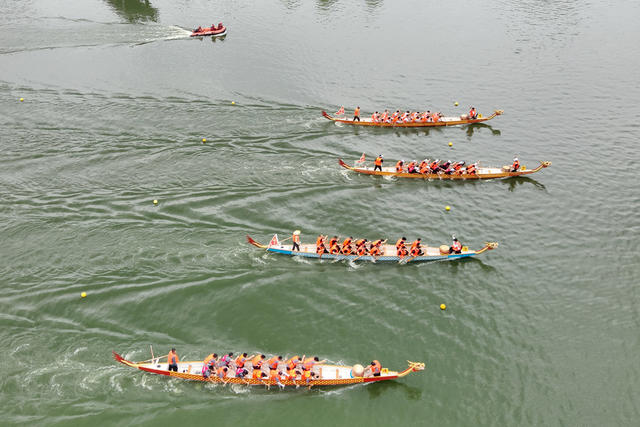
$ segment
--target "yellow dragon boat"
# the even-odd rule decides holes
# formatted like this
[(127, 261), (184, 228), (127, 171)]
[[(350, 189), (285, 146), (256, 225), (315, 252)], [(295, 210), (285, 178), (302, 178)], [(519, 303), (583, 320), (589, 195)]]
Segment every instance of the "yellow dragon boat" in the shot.
[(314, 379), (308, 382), (302, 379), (285, 379), (287, 380), (265, 378), (261, 379), (247, 378), (240, 378), (229, 376), (223, 379), (214, 375), (206, 378), (201, 373), (203, 369), (204, 361), (185, 361), (177, 363), (177, 371), (169, 371), (167, 362), (160, 362), (161, 357), (142, 362), (132, 362), (125, 359), (114, 351), (113, 356), (116, 361), (133, 368), (149, 373), (187, 380), (225, 384), (238, 384), (250, 386), (278, 386), (282, 387), (293, 386), (315, 387), (320, 386), (338, 386), (386, 381), (404, 377), (413, 372), (425, 370), (425, 363), (408, 361), (408, 367), (401, 371), (393, 371), (386, 368), (382, 368), (379, 376), (365, 376), (364, 366), (357, 364), (350, 366), (336, 365), (320, 363), (312, 367), (315, 374)]

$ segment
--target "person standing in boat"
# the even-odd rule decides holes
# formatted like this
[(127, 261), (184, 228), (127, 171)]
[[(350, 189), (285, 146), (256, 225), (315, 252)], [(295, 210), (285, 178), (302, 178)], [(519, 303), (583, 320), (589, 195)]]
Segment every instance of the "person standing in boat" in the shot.
[(462, 250), (462, 245), (454, 235), (453, 237), (453, 241), (451, 246), (449, 250), (449, 254), (456, 253), (456, 254), (460, 254)]
[(360, 108), (358, 105), (354, 111), (354, 115), (353, 120), (355, 123), (356, 119), (359, 123), (360, 121)]
[(292, 251), (300, 251), (300, 230), (295, 230), (293, 233), (292, 238), (293, 242), (292, 247)]
[(177, 372), (178, 370), (178, 366), (179, 358), (176, 352), (176, 348), (172, 348), (167, 357), (168, 359), (168, 370)]
[(374, 163), (374, 171), (378, 170), (382, 173), (382, 169), (383, 157), (381, 153), (375, 160)]
[(520, 169), (520, 165), (519, 161), (517, 157), (515, 157), (511, 168), (511, 172), (516, 172)]

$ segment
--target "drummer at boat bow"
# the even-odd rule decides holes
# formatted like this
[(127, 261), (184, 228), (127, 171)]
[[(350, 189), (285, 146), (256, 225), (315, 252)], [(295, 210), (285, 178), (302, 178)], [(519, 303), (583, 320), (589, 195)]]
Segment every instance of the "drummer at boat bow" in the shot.
[(470, 109), (468, 116), (469, 119), (477, 119), (477, 113), (475, 107), (471, 106)]
[(168, 359), (168, 370), (177, 372), (178, 371), (178, 367), (177, 365), (179, 361), (179, 357), (178, 356), (175, 348), (172, 348), (167, 357)]
[(374, 171), (378, 170), (382, 173), (382, 169), (383, 157), (381, 153), (375, 160), (374, 163)]
[(377, 360), (373, 360), (370, 365), (365, 368), (364, 376), (366, 377), (379, 376), (381, 375), (381, 369), (382, 371), (381, 363)]
[(519, 161), (517, 157), (515, 157), (511, 168), (511, 172), (516, 172), (520, 169), (520, 165)]

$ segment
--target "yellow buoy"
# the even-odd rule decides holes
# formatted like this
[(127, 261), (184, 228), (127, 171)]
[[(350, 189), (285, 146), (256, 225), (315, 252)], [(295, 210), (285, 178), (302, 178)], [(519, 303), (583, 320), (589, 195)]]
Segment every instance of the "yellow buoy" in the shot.
[(82, 292), (81, 294), (81, 298), (85, 298), (87, 296), (86, 292)]
[(235, 105), (235, 101), (232, 101), (231, 104), (234, 105)]
[(19, 101), (22, 102), (24, 101), (24, 98), (20, 98)]
[(205, 143), (206, 143), (207, 139), (206, 141), (206, 138), (202, 138), (202, 142)]
[(446, 306), (444, 303), (440, 305), (440, 309), (443, 310), (447, 309), (446, 308)]
[(158, 204), (158, 200), (154, 199), (153, 202), (154, 205), (157, 205)]
[(454, 101), (454, 105), (457, 106), (460, 104), (456, 101), (455, 103)]
[(450, 209), (450, 206), (446, 205), (448, 206), (445, 206), (445, 210), (448, 211), (450, 211), (451, 207)]
[(450, 142), (448, 143), (449, 147), (452, 147), (454, 145), (452, 144), (454, 143)]

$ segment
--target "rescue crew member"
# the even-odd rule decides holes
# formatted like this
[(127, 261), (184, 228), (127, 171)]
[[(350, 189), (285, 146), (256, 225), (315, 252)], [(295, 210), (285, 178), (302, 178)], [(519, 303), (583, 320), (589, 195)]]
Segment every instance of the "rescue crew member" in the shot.
[(403, 170), (404, 160), (399, 160), (396, 164), (396, 172), (398, 173), (402, 173)]
[(293, 242), (292, 247), (292, 251), (295, 251), (297, 248), (297, 251), (300, 251), (300, 230), (295, 230), (293, 233), (292, 238)]
[(178, 356), (175, 348), (172, 348), (167, 357), (168, 359), (168, 370), (177, 372), (178, 371), (178, 367), (177, 365), (179, 361), (179, 357)]
[(381, 153), (375, 160), (374, 163), (374, 171), (378, 170), (382, 172), (382, 169), (383, 157)]
[(520, 165), (519, 161), (517, 157), (515, 157), (511, 168), (511, 172), (515, 172), (519, 170), (520, 166)]
[(356, 119), (359, 123), (360, 121), (360, 108), (358, 105), (354, 111), (354, 115), (353, 120), (355, 123)]
[(410, 254), (415, 257), (423, 254), (423, 252), (421, 248), (421, 239), (419, 238), (412, 242), (412, 244), (410, 250)]
[(462, 250), (462, 245), (454, 235), (452, 245), (449, 250), (449, 254), (456, 253), (456, 254), (460, 254)]
[(469, 108), (471, 109), (470, 110), (468, 115), (469, 119), (475, 119), (477, 118), (477, 114), (476, 110), (473, 106)]

